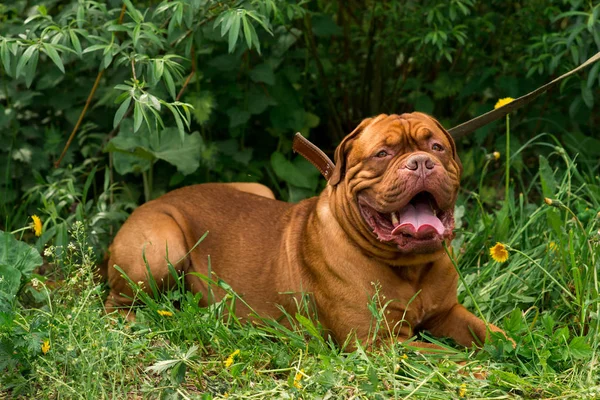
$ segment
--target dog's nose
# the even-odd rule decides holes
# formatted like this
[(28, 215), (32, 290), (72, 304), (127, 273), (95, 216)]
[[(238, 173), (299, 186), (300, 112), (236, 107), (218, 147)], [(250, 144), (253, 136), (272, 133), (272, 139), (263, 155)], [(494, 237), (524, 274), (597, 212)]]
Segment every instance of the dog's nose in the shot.
[(417, 154), (409, 157), (406, 163), (406, 168), (413, 171), (421, 170), (421, 171), (434, 169), (435, 165), (433, 161), (428, 155), (424, 154)]

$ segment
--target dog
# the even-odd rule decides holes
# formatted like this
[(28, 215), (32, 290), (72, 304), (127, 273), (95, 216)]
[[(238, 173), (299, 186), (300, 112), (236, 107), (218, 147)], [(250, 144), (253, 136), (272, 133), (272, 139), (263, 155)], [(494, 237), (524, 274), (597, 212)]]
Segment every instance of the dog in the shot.
[[(121, 228), (109, 249), (108, 274), (110, 292), (105, 304), (107, 311), (131, 307), (133, 294), (129, 284), (113, 266), (118, 265), (133, 282), (142, 282), (145, 289), (149, 287), (145, 258), (155, 281), (166, 291), (170, 284), (167, 256), (179, 274), (183, 272), (187, 290), (202, 292), (202, 305), (209, 304), (208, 284), (192, 272), (209, 275), (209, 257), (212, 273), (229, 284), (256, 313), (262, 317), (281, 318), (281, 307), (293, 316), (297, 310), (298, 294), (310, 293), (320, 322), (337, 343), (343, 343), (351, 335), (361, 343), (372, 344), (373, 315), (367, 305), (377, 295), (386, 302), (385, 314), (389, 329), (377, 337), (393, 335), (394, 340), (405, 341), (424, 329), (437, 337), (449, 337), (465, 347), (484, 343), (492, 331), (503, 332), (499, 327), (485, 323), (457, 302), (458, 275), (445, 247), (453, 237), (454, 211), (462, 168), (453, 139), (437, 120), (425, 114), (415, 112), (401, 115), (381, 115), (363, 120), (335, 149), (335, 167), (321, 195), (292, 204), (276, 200), (269, 189), (259, 184), (201, 184), (177, 189), (137, 208)], [(252, 312), (245, 304), (236, 304), (236, 314), (248, 318)], [(219, 301), (226, 293), (216, 288), (213, 300)], [(422, 348), (438, 347), (433, 344), (418, 342)], [(208, 231), (206, 238), (193, 249), (200, 237)]]

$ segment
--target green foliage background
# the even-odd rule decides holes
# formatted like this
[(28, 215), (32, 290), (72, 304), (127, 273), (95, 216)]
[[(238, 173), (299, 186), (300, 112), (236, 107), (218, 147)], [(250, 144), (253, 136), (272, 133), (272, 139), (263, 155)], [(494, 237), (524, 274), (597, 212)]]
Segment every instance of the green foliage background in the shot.
[[(491, 109), (498, 98), (523, 94), (589, 58), (600, 47), (599, 5), (581, 1), (350, 1), (227, 1), (193, 0), (135, 2), (125, 1), (17, 1), (0, 5), (0, 77), (0, 192), (1, 228), (7, 230), (24, 225), (30, 213), (42, 212), (46, 230), (41, 243), (56, 237), (61, 245), (66, 239), (66, 221), (76, 215), (90, 223), (102, 246), (133, 206), (181, 185), (210, 181), (260, 181), (274, 188), (280, 199), (295, 201), (316, 193), (322, 183), (312, 166), (291, 154), (292, 133), (300, 131), (331, 154), (335, 146), (362, 118), (380, 113), (399, 113), (417, 110), (433, 114), (448, 128)], [(552, 132), (569, 148), (580, 154), (579, 161), (594, 163), (600, 144), (592, 130), (599, 123), (592, 93), (600, 87), (600, 64), (596, 64), (583, 79), (575, 76), (513, 118), (513, 145), (516, 149), (538, 132)], [(466, 180), (473, 179), (488, 153), (499, 149), (504, 140), (499, 121), (461, 141)], [(101, 70), (98, 87), (74, 139), (58, 169), (53, 168)], [(536, 160), (520, 153), (511, 164), (519, 172)], [(483, 200), (493, 204), (496, 199), (494, 185), (487, 185)]]

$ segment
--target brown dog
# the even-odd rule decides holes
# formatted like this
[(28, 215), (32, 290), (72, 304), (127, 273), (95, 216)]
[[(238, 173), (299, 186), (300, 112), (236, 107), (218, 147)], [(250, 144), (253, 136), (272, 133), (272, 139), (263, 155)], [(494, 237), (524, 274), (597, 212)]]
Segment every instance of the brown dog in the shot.
[[(435, 119), (420, 113), (382, 116), (365, 120), (341, 142), (335, 153), (336, 166), (326, 188), (319, 196), (293, 204), (274, 200), (270, 190), (259, 184), (202, 184), (178, 189), (139, 207), (123, 225), (110, 248), (109, 271), (110, 294), (106, 302), (107, 310), (130, 305), (131, 288), (112, 266), (116, 264), (135, 282), (147, 282), (146, 267), (142, 257), (143, 249), (155, 281), (166, 283), (169, 279), (165, 251), (179, 272), (208, 274), (208, 255), (213, 273), (226, 282), (261, 316), (281, 317), (280, 305), (293, 316), (296, 311), (296, 299), (288, 293), (311, 293), (320, 321), (340, 344), (353, 332), (362, 343), (368, 343), (373, 317), (367, 306), (378, 286), (382, 302), (390, 302), (385, 313), (389, 327), (399, 340), (409, 339), (417, 330), (426, 330), (438, 337), (450, 337), (464, 346), (485, 342), (488, 330), (484, 322), (458, 304), (456, 294), (458, 275), (443, 247), (452, 238), (454, 208), (462, 168), (452, 138)], [(202, 291), (204, 305), (207, 298), (207, 284), (196, 276), (186, 274), (186, 286), (194, 292)], [(207, 230), (209, 235), (187, 256), (188, 252)], [(241, 304), (235, 312), (242, 316), (250, 311)], [(492, 331), (502, 331), (497, 327), (488, 325)]]

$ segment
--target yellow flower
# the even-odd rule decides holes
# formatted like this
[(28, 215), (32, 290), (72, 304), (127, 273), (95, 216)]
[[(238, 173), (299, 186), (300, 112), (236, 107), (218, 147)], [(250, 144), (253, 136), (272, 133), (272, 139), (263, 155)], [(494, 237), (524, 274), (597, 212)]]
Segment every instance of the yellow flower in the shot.
[(506, 97), (508, 98), (503, 98), (498, 100), (494, 107), (494, 109), (497, 109), (507, 104), (511, 103), (514, 99), (510, 97)]
[(408, 358), (407, 354), (402, 354), (401, 358), (404, 359), (408, 359)]
[(504, 244), (497, 242), (494, 246), (489, 249), (491, 257), (496, 261), (500, 263), (507, 261), (509, 255)]
[(499, 159), (501, 155), (500, 152), (496, 151), (492, 153), (494, 159), (497, 160)]
[(165, 310), (157, 310), (157, 313), (161, 316), (166, 317), (164, 316), (169, 317), (173, 315), (173, 313), (172, 312)]
[(31, 217), (33, 221), (32, 228), (32, 229), (37, 237), (41, 236), (42, 232), (42, 223), (40, 218), (36, 215), (32, 215)]
[(465, 382), (464, 383), (460, 385), (459, 393), (459, 397), (465, 397), (467, 391)]
[(553, 241), (551, 241), (548, 246), (550, 250), (551, 250), (555, 252), (557, 251), (558, 247), (558, 245)]
[(41, 346), (41, 350), (44, 355), (47, 354), (50, 349), (50, 343), (48, 339), (47, 339), (45, 340), (44, 340)]
[(238, 355), (239, 355), (240, 351), (241, 350), (237, 349), (232, 353), (230, 354), (224, 363), (226, 368), (228, 368), (233, 364), (234, 358), (235, 357)]
[(300, 382), (302, 379), (304, 373), (304, 369), (301, 369), (300, 371), (295, 374), (293, 385), (295, 388), (300, 389), (302, 388), (302, 386)]

